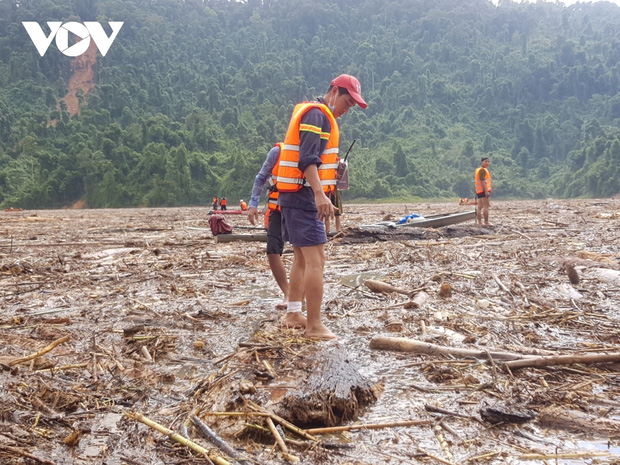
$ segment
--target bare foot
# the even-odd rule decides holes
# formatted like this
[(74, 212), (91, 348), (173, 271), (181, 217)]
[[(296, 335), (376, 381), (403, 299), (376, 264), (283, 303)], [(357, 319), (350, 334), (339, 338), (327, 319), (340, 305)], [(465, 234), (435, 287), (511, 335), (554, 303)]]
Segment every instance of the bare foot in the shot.
[(320, 323), (320, 324), (314, 327), (310, 328), (311, 327), (306, 327), (305, 336), (312, 339), (331, 340), (337, 339), (337, 336), (328, 329), (327, 327)]
[(278, 310), (286, 310), (288, 307), (288, 299), (286, 298), (280, 303), (276, 304), (275, 308)]
[(287, 313), (282, 322), (282, 326), (288, 328), (306, 328), (307, 323), (306, 319), (301, 312), (293, 312), (291, 313)]

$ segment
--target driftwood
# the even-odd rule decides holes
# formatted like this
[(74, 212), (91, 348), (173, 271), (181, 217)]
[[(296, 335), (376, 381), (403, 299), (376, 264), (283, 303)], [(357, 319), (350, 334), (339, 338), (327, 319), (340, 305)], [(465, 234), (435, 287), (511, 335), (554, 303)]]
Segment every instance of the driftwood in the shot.
[(367, 280), (363, 283), (372, 291), (378, 293), (397, 293), (406, 295), (411, 297), (420, 291), (421, 289), (406, 290), (381, 281), (375, 280)]
[(211, 461), (217, 465), (231, 465), (230, 462), (221, 457), (213, 455), (206, 449), (192, 441), (152, 420), (139, 413), (130, 412), (125, 414), (131, 419), (136, 420), (161, 433), (167, 436), (176, 442), (188, 447), (197, 453), (208, 457)]
[(195, 414), (190, 417), (192, 423), (203, 435), (206, 438), (223, 452), (230, 457), (234, 459), (238, 459), (241, 464), (247, 464), (247, 462), (243, 460), (239, 460), (241, 458), (240, 454), (227, 443), (220, 437), (207, 425), (199, 419)]
[(551, 356), (537, 357), (533, 357), (526, 359), (505, 362), (505, 366), (510, 369), (514, 369), (526, 367), (540, 367), (556, 365), (565, 365), (578, 363), (581, 364), (608, 363), (616, 362), (620, 361), (620, 353), (612, 353), (610, 354), (598, 354), (576, 355)]
[(47, 346), (43, 349), (35, 353), (25, 357), (15, 359), (7, 363), (10, 366), (14, 366), (38, 358), (54, 349), (57, 346), (63, 343), (68, 341), (70, 338), (69, 334), (53, 342)]
[(377, 400), (379, 387), (361, 375), (349, 360), (343, 350), (337, 347), (331, 350), (327, 349), (322, 353), (313, 355), (311, 363), (315, 365), (307, 369), (313, 374), (294, 391), (289, 392), (278, 404), (278, 414), (296, 425), (317, 425), (334, 426), (357, 418), (361, 407)]
[(225, 243), (237, 241), (250, 242), (256, 241), (259, 242), (267, 242), (267, 233), (245, 234), (236, 234), (232, 233), (230, 234), (219, 234), (214, 237), (216, 243)]
[(417, 309), (422, 307), (428, 298), (428, 294), (424, 291), (420, 291), (415, 295), (411, 301), (405, 304), (404, 308), (407, 309)]
[(585, 433), (589, 435), (596, 434), (612, 438), (616, 438), (620, 437), (620, 421), (599, 417), (576, 411), (561, 409), (557, 407), (550, 407), (539, 410), (538, 422), (545, 427), (555, 428), (575, 432)]
[(309, 434), (326, 434), (357, 430), (374, 429), (380, 429), (396, 427), (402, 427), (426, 425), (430, 425), (434, 423), (434, 420), (409, 420), (405, 421), (400, 421), (383, 423), (363, 424), (357, 424), (342, 426), (319, 428), (314, 428), (306, 430)]
[(412, 352), (421, 354), (436, 355), (453, 355), (463, 357), (471, 357), (488, 359), (490, 355), (493, 359), (502, 360), (518, 360), (531, 358), (531, 356), (514, 353), (480, 350), (464, 349), (441, 346), (425, 342), (404, 338), (382, 337), (378, 337), (371, 340), (370, 348), (378, 350), (388, 350), (404, 352)]

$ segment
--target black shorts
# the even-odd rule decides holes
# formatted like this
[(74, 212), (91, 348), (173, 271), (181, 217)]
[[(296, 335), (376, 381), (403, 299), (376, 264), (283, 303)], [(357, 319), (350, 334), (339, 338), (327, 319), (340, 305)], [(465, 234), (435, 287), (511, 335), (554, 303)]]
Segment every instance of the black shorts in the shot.
[(482, 193), (476, 193), (476, 198), (485, 198), (486, 196), (484, 192)]
[(267, 234), (267, 244), (266, 253), (269, 255), (275, 254), (282, 255), (284, 247), (284, 243), (282, 237), (282, 216), (280, 210), (271, 210), (269, 216), (269, 222)]

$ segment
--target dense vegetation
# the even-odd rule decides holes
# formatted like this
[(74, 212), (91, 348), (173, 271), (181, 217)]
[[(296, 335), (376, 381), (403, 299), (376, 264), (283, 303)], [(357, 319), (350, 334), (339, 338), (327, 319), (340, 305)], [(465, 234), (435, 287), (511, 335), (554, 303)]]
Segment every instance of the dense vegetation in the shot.
[[(341, 118), (341, 151), (358, 139), (350, 158), (352, 187), (345, 195), (349, 199), (466, 197), (473, 194), (473, 172), (483, 154), (491, 157), (495, 194), (509, 197), (580, 196), (612, 196), (620, 191), (620, 8), (606, 2), (565, 7), (556, 3), (521, 4), (503, 0), (496, 6), (485, 0), (248, 0), (244, 2), (219, 0), (0, 0), (0, 202), (5, 206), (32, 208), (65, 206), (84, 198), (90, 207), (204, 205), (215, 195), (231, 199), (248, 198), (254, 177), (271, 145), (282, 138), (294, 103), (324, 94), (331, 79), (344, 71), (359, 77), (369, 109), (356, 108)], [(126, 22), (106, 56), (97, 56), (95, 88), (81, 99), (81, 114), (69, 115), (63, 101), (71, 74), (71, 58), (62, 55), (53, 43), (43, 58), (39, 55), (21, 23), (25, 21), (100, 21), (109, 33), (108, 21)]]

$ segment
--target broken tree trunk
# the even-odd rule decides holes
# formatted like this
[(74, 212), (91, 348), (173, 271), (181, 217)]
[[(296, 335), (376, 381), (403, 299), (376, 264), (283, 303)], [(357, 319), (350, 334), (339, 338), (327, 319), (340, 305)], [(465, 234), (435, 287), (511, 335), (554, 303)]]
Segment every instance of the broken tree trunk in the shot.
[(482, 350), (463, 349), (437, 345), (425, 342), (404, 338), (382, 337), (378, 337), (371, 340), (370, 349), (410, 352), (432, 355), (453, 355), (463, 357), (471, 357), (488, 359), (489, 355), (493, 358), (499, 360), (518, 360), (531, 358), (531, 356), (521, 354), (504, 352), (497, 352)]
[(345, 422), (357, 419), (361, 407), (376, 401), (380, 390), (380, 386), (372, 383), (358, 372), (356, 368), (348, 358), (343, 349), (337, 347), (333, 349), (323, 349), (323, 353), (314, 354), (312, 358), (312, 366), (307, 370), (313, 374), (294, 391), (289, 392), (278, 404), (278, 414), (296, 425), (305, 426), (335, 426)]

